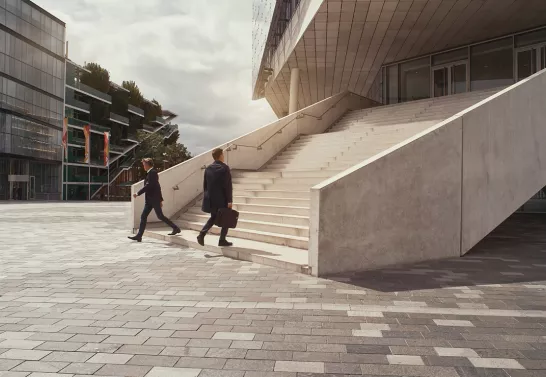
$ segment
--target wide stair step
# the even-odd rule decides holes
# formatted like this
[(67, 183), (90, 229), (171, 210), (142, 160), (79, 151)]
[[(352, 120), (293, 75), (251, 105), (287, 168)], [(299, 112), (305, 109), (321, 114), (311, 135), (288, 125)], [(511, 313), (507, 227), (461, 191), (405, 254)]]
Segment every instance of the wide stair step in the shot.
[[(310, 191), (312, 187), (355, 165), (375, 156), (396, 145), (430, 128), (493, 94), (493, 91), (478, 93), (472, 93), (385, 106), (349, 112), (324, 133), (315, 135), (301, 135), (276, 156), (260, 171), (232, 171), (232, 178), (234, 189), (234, 208), (240, 212), (238, 228), (230, 230), (230, 236), (263, 245), (289, 248), (287, 253), (297, 254), (291, 250), (307, 249), (309, 242)], [(189, 231), (200, 231), (210, 215), (202, 213), (199, 205), (188, 209), (177, 220), (179, 225)], [(212, 234), (219, 234), (219, 228), (213, 227)]]
[[(235, 229), (230, 229), (229, 233), (234, 237), (269, 243), (301, 249), (308, 249), (309, 237), (293, 236), (271, 232), (248, 229), (243, 228), (244, 224), (249, 225), (249, 223), (242, 221), (240, 226)], [(189, 221), (181, 219), (174, 222), (182, 228), (196, 231), (200, 231), (204, 224), (200, 222)], [(213, 227), (210, 232), (216, 235), (220, 234), (220, 229), (216, 227)]]

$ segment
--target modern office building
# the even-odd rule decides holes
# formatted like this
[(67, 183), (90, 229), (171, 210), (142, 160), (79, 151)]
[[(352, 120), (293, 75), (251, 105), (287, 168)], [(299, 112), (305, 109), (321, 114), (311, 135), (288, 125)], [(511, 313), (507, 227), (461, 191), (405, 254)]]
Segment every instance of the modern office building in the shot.
[[(157, 102), (145, 100), (141, 101), (131, 98), (129, 90), (112, 82), (103, 82), (87, 68), (79, 65), (67, 58), (66, 71), (66, 94), (65, 111), (68, 128), (68, 145), (63, 177), (64, 193), (64, 200), (76, 200), (107, 199), (111, 193), (120, 196), (116, 187), (127, 182), (120, 182), (119, 177), (133, 166), (135, 159), (135, 152), (139, 145), (138, 131), (151, 134), (159, 132), (166, 137), (177, 130), (177, 126), (170, 123), (177, 115), (163, 110)], [(84, 129), (89, 128), (89, 158), (86, 162), (86, 139)], [(105, 154), (105, 132), (109, 134), (109, 147)], [(138, 106), (130, 104), (137, 102)]]
[(61, 199), (61, 163), (62, 159), (61, 142), (65, 72), (64, 68), (65, 26), (63, 22), (28, 0), (1, 0), (0, 5), (0, 195), (0, 200), (18, 199), (57, 200)]
[[(240, 213), (238, 228), (230, 232), (239, 248), (233, 255), (318, 275), (324, 275), (463, 255), (546, 185), (546, 69), (546, 0), (255, 0), (254, 6), (252, 98), (266, 98), (280, 120), (223, 145), (227, 160), (233, 170), (234, 206)], [(208, 152), (161, 174), (161, 179), (174, 187), (165, 200), (164, 213), (175, 217), (189, 238), (195, 237), (207, 219), (199, 209), (201, 168), (211, 160)], [(140, 203), (134, 204), (134, 227), (138, 226)]]
[[(131, 98), (129, 90), (112, 82), (100, 80), (88, 69), (66, 58), (65, 45), (65, 23), (55, 17), (29, 0), (0, 0), (0, 200), (87, 200), (107, 197), (111, 188), (128, 183), (122, 179), (129, 179), (130, 175), (124, 173), (133, 165), (135, 151), (139, 144), (136, 132), (160, 133), (167, 138), (177, 131), (178, 126), (170, 124), (177, 114), (163, 110), (157, 102)], [(68, 144), (65, 154), (62, 147), (63, 119), (67, 120)], [(86, 161), (86, 140), (84, 129), (89, 130), (88, 154), (90, 158)], [(109, 147), (105, 153), (105, 132), (109, 133)]]

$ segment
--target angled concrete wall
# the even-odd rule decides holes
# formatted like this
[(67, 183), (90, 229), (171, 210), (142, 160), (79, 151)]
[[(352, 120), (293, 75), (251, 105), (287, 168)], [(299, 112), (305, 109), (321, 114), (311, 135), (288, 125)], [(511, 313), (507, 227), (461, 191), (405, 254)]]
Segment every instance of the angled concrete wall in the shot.
[(543, 71), (502, 91), (413, 138), (314, 187), (311, 194), (311, 210), (309, 262), (314, 275), (325, 275), (462, 255), (500, 224), (546, 184), (546, 71)]
[(499, 93), (463, 115), (463, 176), (462, 251), (463, 255), (512, 214), (531, 197), (546, 185), (546, 70)]
[[(322, 133), (349, 110), (359, 109), (376, 106), (375, 102), (349, 92), (343, 92), (299, 111), (229, 142), (219, 146), (225, 150), (226, 161), (232, 169), (247, 170), (257, 170), (269, 161), (300, 135)], [(171, 217), (184, 208), (202, 193), (203, 167), (212, 162), (211, 150), (160, 173), (160, 183), (162, 187), (164, 202), (163, 211), (167, 217)], [(144, 198), (132, 199), (131, 216), (129, 226), (133, 229), (138, 228), (140, 217), (144, 204)], [(132, 186), (132, 193), (136, 193), (143, 185), (143, 181)], [(154, 212), (149, 217), (150, 222), (158, 221)]]
[(313, 188), (311, 196), (311, 215), (309, 261), (313, 275), (326, 275), (341, 272), (376, 268), (399, 263), (458, 256), (460, 252), (461, 174), (462, 129), (461, 120), (457, 119), (420, 137), (416, 137)]

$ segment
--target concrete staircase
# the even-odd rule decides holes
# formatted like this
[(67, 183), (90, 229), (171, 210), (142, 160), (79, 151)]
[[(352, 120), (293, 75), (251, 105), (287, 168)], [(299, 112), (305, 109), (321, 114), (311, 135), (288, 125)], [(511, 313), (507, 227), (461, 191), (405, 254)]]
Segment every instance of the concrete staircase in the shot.
[[(233, 171), (234, 207), (241, 213), (238, 228), (230, 231), (230, 237), (238, 238), (301, 249), (308, 249), (309, 227), (310, 189), (315, 185), (421, 132), (490, 96), (497, 91), (471, 93), (349, 112), (324, 134), (301, 136), (259, 172)], [(209, 216), (201, 212), (200, 202), (194, 207), (190, 208), (175, 221), (184, 229), (199, 231)], [(212, 233), (218, 235), (219, 229), (213, 228)]]

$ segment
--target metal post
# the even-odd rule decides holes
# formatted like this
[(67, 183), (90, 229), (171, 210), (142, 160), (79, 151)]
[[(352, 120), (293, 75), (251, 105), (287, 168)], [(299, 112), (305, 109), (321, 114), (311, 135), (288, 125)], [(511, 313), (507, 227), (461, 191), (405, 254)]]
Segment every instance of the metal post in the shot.
[[(89, 160), (88, 175), (88, 199), (90, 202), (91, 198), (91, 167), (90, 162)], [(89, 155), (90, 157), (90, 152)]]
[(108, 201), (110, 201), (110, 180), (109, 182), (110, 174), (110, 165), (108, 162), (108, 176), (107, 181), (108, 179), (107, 184), (107, 191)]

